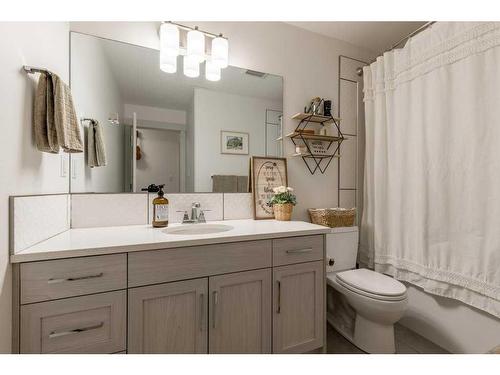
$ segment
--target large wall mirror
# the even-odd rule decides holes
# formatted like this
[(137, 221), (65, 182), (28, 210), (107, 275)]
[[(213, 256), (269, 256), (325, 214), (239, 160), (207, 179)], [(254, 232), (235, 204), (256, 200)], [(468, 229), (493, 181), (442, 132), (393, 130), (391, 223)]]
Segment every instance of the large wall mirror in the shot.
[[(147, 48), (73, 32), (71, 32), (71, 87), (76, 108), (85, 138), (85, 153), (71, 155), (71, 192), (138, 192), (153, 184), (165, 184), (165, 191), (170, 193), (185, 192), (210, 192), (214, 191), (237, 192), (246, 191), (250, 156), (282, 156), (281, 129), (283, 86), (282, 77), (230, 66), (222, 71), (221, 81), (212, 82), (205, 79), (203, 65), (198, 79), (184, 76), (180, 57), (177, 73), (169, 74), (159, 69), (159, 51)], [(238, 184), (232, 183), (237, 178)]]

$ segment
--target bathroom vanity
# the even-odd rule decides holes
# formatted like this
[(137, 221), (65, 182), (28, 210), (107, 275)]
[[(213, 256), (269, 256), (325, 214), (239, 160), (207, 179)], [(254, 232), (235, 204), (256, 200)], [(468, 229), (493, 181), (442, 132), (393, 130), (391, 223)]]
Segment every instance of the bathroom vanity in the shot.
[[(307, 223), (245, 220), (229, 220), (207, 225), (229, 225), (234, 229), (222, 232), (199, 234), (171, 233), (145, 225), (101, 228), (71, 229), (12, 256), (14, 280), (13, 328), (14, 348), (21, 353), (303, 353), (326, 348), (324, 234), (329, 229)], [(168, 228), (183, 228), (180, 223)]]

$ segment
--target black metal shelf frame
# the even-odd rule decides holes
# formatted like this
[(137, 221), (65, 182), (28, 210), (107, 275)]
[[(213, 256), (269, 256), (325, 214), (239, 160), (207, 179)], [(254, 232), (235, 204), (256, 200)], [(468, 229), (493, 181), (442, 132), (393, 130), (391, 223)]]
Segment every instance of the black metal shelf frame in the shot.
[[(318, 170), (323, 174), (324, 174), (335, 156), (339, 156), (337, 154), (344, 139), (345, 139), (340, 129), (339, 120), (330, 115), (329, 117), (325, 117), (325, 121), (311, 121), (311, 118), (317, 115), (310, 114), (301, 120), (295, 129), (294, 134), (289, 137), (296, 147), (297, 145), (296, 140), (300, 139), (307, 149), (308, 153), (305, 155), (301, 155), (303, 161), (312, 175)], [(310, 123), (317, 123), (324, 127), (326, 123), (333, 123), (337, 129), (338, 135), (337, 137), (333, 137), (329, 140), (325, 139), (320, 140), (324, 142), (329, 142), (326, 151), (330, 150), (333, 143), (337, 143), (335, 150), (331, 155), (315, 155), (310, 146), (307, 138), (304, 137), (304, 133), (302, 132)], [(310, 165), (306, 159), (313, 160), (314, 164)], [(325, 167), (321, 167), (322, 163), (325, 159), (327, 164), (323, 163)]]

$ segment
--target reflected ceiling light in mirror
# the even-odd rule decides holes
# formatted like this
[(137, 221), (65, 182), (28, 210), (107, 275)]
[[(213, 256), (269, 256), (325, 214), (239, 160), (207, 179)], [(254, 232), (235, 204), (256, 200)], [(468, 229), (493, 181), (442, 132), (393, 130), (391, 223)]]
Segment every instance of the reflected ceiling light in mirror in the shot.
[(178, 56), (180, 52), (180, 34), (178, 26), (172, 23), (162, 23), (160, 27), (160, 49), (162, 53), (166, 56)]
[(165, 72), (168, 73), (175, 73), (177, 70), (177, 56), (171, 56), (165, 55), (160, 52), (160, 69)]
[(188, 56), (199, 63), (202, 63), (205, 59), (205, 35), (201, 32), (200, 32), (196, 26), (194, 30), (190, 30), (187, 34), (187, 56)]
[(191, 78), (195, 78), (199, 76), (200, 69), (200, 65), (196, 58), (192, 56), (186, 55), (183, 59), (183, 69), (184, 75)]
[(221, 78), (221, 71), (220, 67), (215, 64), (212, 60), (213, 59), (207, 59), (205, 63), (205, 78), (209, 81), (219, 81)]
[(212, 52), (212, 62), (220, 68), (226, 68), (228, 65), (228, 40), (222, 37), (222, 33), (220, 35), (212, 40), (212, 44), (211, 48)]
[[(204, 31), (199, 30), (198, 27), (191, 27), (171, 22), (163, 22), (160, 27), (159, 33), (160, 37), (160, 69), (171, 74), (177, 72), (177, 56), (182, 55), (184, 59), (183, 64), (184, 74), (189, 77), (198, 77), (200, 68), (199, 64), (206, 60), (207, 62), (205, 67), (206, 79), (212, 81), (217, 81), (221, 79), (221, 69), (228, 67), (228, 40), (221, 34), (218, 35)], [(211, 56), (205, 53), (206, 38), (212, 39), (211, 44)], [(180, 42), (181, 40), (186, 42), (185, 47)]]

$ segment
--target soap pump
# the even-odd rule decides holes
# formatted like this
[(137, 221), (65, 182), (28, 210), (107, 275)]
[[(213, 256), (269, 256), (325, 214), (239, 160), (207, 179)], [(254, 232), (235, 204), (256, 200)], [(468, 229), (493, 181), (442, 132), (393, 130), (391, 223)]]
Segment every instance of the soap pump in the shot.
[(169, 203), (168, 199), (164, 197), (164, 190), (163, 192), (164, 184), (158, 186), (159, 190), (158, 191), (158, 195), (153, 201), (153, 218), (152, 223), (153, 227), (167, 227), (168, 225)]

